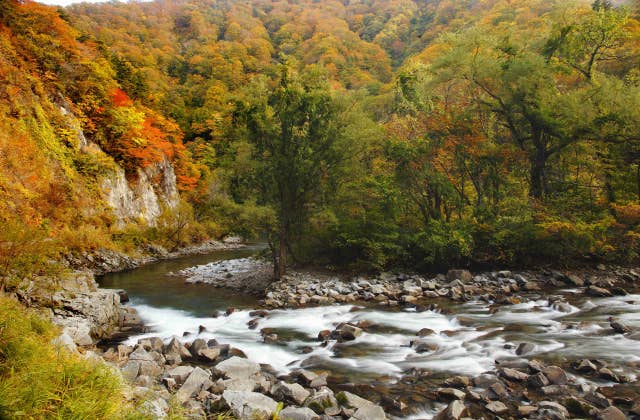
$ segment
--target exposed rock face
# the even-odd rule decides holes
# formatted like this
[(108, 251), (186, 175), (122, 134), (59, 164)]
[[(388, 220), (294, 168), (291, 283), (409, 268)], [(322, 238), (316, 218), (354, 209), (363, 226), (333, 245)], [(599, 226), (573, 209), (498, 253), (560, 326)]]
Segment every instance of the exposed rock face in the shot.
[(117, 167), (111, 175), (103, 179), (101, 186), (107, 203), (113, 210), (119, 224), (123, 225), (129, 221), (143, 221), (150, 226), (155, 225), (157, 218), (161, 213), (163, 204), (170, 207), (174, 207), (178, 204), (179, 198), (174, 170), (170, 162), (166, 159), (161, 162), (145, 168), (138, 168), (135, 181), (129, 183), (122, 168)]
[[(69, 336), (77, 345), (84, 346), (92, 345), (99, 340), (109, 338), (121, 332), (132, 332), (139, 331), (143, 328), (142, 323), (135, 310), (122, 306), (120, 302), (120, 295), (117, 290), (100, 289), (91, 274), (85, 273), (75, 273), (59, 279), (61, 288), (51, 298), (51, 305), (52, 321), (63, 328), (63, 332)], [(40, 299), (36, 295), (34, 300)]]

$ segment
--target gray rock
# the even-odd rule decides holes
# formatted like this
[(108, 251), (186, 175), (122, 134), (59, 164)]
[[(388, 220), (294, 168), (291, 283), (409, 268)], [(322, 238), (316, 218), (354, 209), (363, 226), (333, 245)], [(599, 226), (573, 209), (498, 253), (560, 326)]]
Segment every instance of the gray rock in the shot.
[(336, 331), (341, 339), (349, 341), (354, 340), (364, 332), (361, 328), (348, 324), (341, 324), (336, 330)]
[(538, 403), (538, 405), (540, 411), (544, 410), (548, 412), (554, 412), (558, 414), (560, 418), (565, 418), (569, 417), (569, 413), (567, 409), (562, 405), (556, 402), (550, 401), (542, 401)]
[(449, 401), (455, 399), (464, 400), (466, 393), (458, 389), (452, 388), (439, 388), (437, 391), (438, 396), (442, 399)]
[(218, 376), (222, 376), (228, 379), (247, 379), (261, 371), (260, 365), (256, 363), (240, 357), (235, 356), (219, 363), (215, 366), (214, 371)]
[(551, 384), (558, 385), (563, 385), (568, 382), (568, 378), (565, 371), (561, 368), (557, 366), (548, 366), (543, 369), (542, 372), (547, 378)]
[(154, 399), (145, 401), (142, 405), (141, 409), (143, 414), (155, 419), (164, 419), (167, 415), (168, 410), (169, 412), (169, 405), (164, 399), (160, 398), (156, 398)]
[(222, 395), (222, 400), (229, 408), (232, 415), (242, 420), (251, 420), (255, 418), (266, 418), (271, 416), (277, 409), (278, 403), (272, 399), (262, 394), (254, 392), (236, 391), (224, 391)]
[(530, 343), (520, 343), (517, 348), (516, 350), (516, 354), (519, 355), (523, 355), (527, 354), (531, 352), (535, 349), (534, 345)]
[(467, 283), (473, 280), (473, 275), (467, 270), (456, 269), (452, 269), (447, 272), (446, 277), (447, 281), (451, 282), (457, 279), (463, 282), (463, 283)]
[(279, 419), (284, 420), (319, 420), (322, 418), (308, 407), (287, 407), (279, 413)]
[(385, 420), (386, 416), (384, 410), (379, 406), (371, 403), (363, 406), (358, 409), (351, 418), (353, 420)]
[(508, 407), (503, 403), (499, 401), (494, 401), (492, 402), (491, 402), (486, 405), (486, 409), (495, 414), (500, 414), (504, 413), (508, 411)]
[(612, 294), (609, 290), (595, 286), (592, 285), (587, 288), (587, 294), (597, 297), (610, 297), (613, 295)]
[(125, 379), (129, 382), (133, 382), (138, 375), (140, 370), (140, 363), (136, 361), (129, 360), (121, 369), (122, 374)]
[(198, 351), (198, 355), (200, 358), (209, 362), (213, 362), (214, 361), (219, 357), (221, 352), (220, 348), (214, 347), (212, 348), (205, 348), (201, 349)]
[(175, 380), (178, 385), (182, 385), (194, 370), (194, 367), (185, 365), (183, 366), (178, 366), (170, 370), (166, 374), (166, 376)]
[(62, 334), (57, 337), (53, 339), (51, 343), (55, 346), (59, 348), (64, 349), (69, 352), (75, 354), (79, 353), (76, 345), (74, 341), (68, 334), (63, 332)]
[(609, 407), (604, 409), (599, 412), (597, 416), (598, 420), (626, 420), (627, 418), (623, 412), (614, 406)]
[(210, 381), (210, 373), (198, 367), (196, 367), (191, 373), (180, 388), (175, 395), (177, 400), (181, 402), (185, 402), (188, 400), (194, 395), (200, 392), (204, 384)]
[(591, 361), (587, 359), (582, 359), (579, 363), (576, 368), (579, 372), (584, 373), (594, 373), (598, 370), (597, 369), (596, 365), (591, 362)]
[(136, 350), (129, 355), (129, 360), (138, 361), (147, 361), (151, 362), (155, 361), (153, 355), (148, 352), (142, 347), (138, 347)]
[(546, 376), (542, 373), (538, 373), (534, 375), (531, 375), (528, 379), (528, 384), (533, 387), (537, 388), (541, 388), (546, 386), (550, 383)]
[(335, 409), (339, 410), (338, 406), (338, 402), (334, 394), (328, 387), (323, 387), (319, 389), (314, 391), (312, 395), (307, 398), (305, 405), (310, 408), (315, 412), (319, 414), (327, 413)]
[(500, 375), (504, 378), (513, 381), (526, 381), (529, 377), (529, 375), (527, 374), (514, 369), (508, 368), (504, 368), (500, 370)]
[(225, 390), (236, 391), (246, 391), (250, 392), (257, 391), (258, 384), (255, 380), (249, 379), (239, 379), (235, 379), (219, 380), (215, 383), (219, 388), (221, 392)]
[(435, 420), (459, 420), (462, 416), (467, 411), (465, 406), (463, 402), (459, 400), (454, 400), (443, 410), (435, 417)]
[(289, 384), (281, 381), (277, 384), (271, 389), (271, 394), (276, 400), (283, 401), (289, 401), (299, 405), (303, 404), (306, 399), (311, 393), (300, 385), (296, 383), (293, 384)]
[(337, 400), (344, 406), (357, 409), (365, 405), (370, 404), (374, 404), (367, 400), (356, 395), (346, 391), (342, 391), (336, 395)]

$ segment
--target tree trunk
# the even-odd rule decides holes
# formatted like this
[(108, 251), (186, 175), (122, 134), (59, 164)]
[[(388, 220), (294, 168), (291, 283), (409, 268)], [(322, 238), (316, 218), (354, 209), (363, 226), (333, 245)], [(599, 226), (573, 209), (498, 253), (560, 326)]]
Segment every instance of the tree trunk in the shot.
[(283, 225), (280, 229), (279, 237), (278, 250), (278, 271), (275, 279), (279, 279), (286, 274), (287, 254), (287, 228)]
[(531, 158), (530, 181), (530, 187), (529, 194), (531, 198), (540, 199), (544, 196), (545, 187), (544, 183), (546, 160), (545, 150), (542, 148), (536, 148), (536, 152)]

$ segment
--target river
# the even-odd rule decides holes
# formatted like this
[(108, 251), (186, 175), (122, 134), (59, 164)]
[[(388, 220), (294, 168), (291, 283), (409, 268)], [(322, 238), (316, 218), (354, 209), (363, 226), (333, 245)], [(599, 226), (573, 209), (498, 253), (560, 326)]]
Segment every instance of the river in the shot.
[[(428, 418), (441, 406), (420, 393), (420, 386), (403, 384), (403, 374), (414, 368), (430, 371), (429, 381), (439, 381), (454, 374), (476, 376), (495, 368), (496, 361), (509, 364), (524, 360), (513, 351), (522, 342), (536, 345), (525, 357), (561, 364), (583, 358), (600, 359), (615, 367), (614, 371), (635, 381), (640, 367), (640, 341), (612, 333), (606, 318), (613, 316), (636, 329), (640, 329), (640, 294), (606, 298), (590, 298), (572, 289), (557, 290), (552, 297), (526, 293), (524, 303), (493, 308), (487, 303), (476, 301), (459, 304), (439, 302), (444, 310), (417, 312), (413, 309), (382, 309), (375, 306), (341, 305), (270, 311), (267, 317), (260, 320), (257, 328), (251, 330), (246, 323), (252, 319), (248, 312), (257, 306), (257, 298), (203, 284), (186, 284), (183, 278), (171, 274), (185, 268), (218, 260), (246, 257), (257, 251), (255, 247), (159, 262), (130, 271), (107, 275), (99, 280), (102, 287), (126, 289), (130, 296), (131, 303), (151, 329), (151, 333), (127, 338), (130, 344), (145, 336), (159, 336), (165, 339), (175, 335), (186, 341), (195, 339), (200, 325), (207, 329), (197, 337), (213, 338), (242, 350), (253, 361), (270, 364), (283, 373), (300, 366), (316, 370), (330, 370), (331, 386), (363, 387), (360, 392), (378, 392), (396, 396), (415, 391), (411, 399), (415, 404), (416, 418)], [(338, 323), (368, 321), (374, 325), (354, 341), (323, 346), (316, 338), (320, 330), (333, 330)], [(434, 332), (423, 339), (436, 350), (420, 354), (408, 345), (424, 327)], [(276, 343), (264, 344), (260, 329), (270, 328), (280, 336)], [(558, 295), (563, 295), (569, 304), (558, 307), (550, 303)], [(237, 310), (228, 316), (221, 314), (230, 306)], [(577, 382), (586, 381), (584, 377), (574, 377)]]

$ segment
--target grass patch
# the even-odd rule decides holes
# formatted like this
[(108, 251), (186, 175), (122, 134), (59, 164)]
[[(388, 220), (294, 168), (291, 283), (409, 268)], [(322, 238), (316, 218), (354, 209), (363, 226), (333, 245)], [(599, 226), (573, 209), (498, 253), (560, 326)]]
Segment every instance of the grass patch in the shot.
[(58, 349), (50, 343), (58, 332), (51, 323), (13, 300), (0, 295), (0, 419), (32, 419), (37, 418), (60, 419), (114, 419), (130, 417), (130, 405), (126, 403), (121, 378), (108, 367), (100, 363), (92, 362)]

